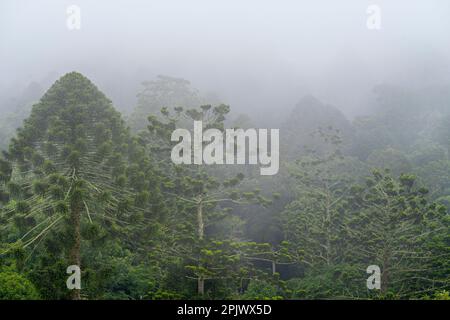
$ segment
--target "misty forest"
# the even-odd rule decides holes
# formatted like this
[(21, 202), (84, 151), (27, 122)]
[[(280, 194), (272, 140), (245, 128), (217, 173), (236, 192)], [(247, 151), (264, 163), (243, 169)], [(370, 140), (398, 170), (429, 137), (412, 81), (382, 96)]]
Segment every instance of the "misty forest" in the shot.
[[(127, 55), (137, 37), (131, 37), (116, 47), (105, 38), (103, 46), (111, 49), (107, 61), (102, 61), (100, 47), (93, 46), (88, 55), (53, 59), (44, 51), (34, 50), (33, 67), (22, 73), (28, 63), (18, 51), (17, 55), (0, 54), (0, 58), (15, 61), (16, 69), (5, 64), (0, 97), (0, 299), (131, 299), (135, 300), (186, 299), (450, 299), (450, 84), (448, 54), (428, 56), (429, 52), (409, 47), (411, 60), (392, 58), (393, 53), (381, 45), (371, 61), (384, 60), (364, 69), (362, 59), (329, 60), (328, 65), (317, 63), (318, 76), (313, 81), (315, 63), (306, 66), (316, 43), (311, 39), (301, 45), (310, 47), (302, 58), (306, 72), (269, 61), (269, 50), (252, 60), (249, 47), (266, 48), (255, 38), (246, 48), (243, 40), (238, 51), (225, 47), (223, 54), (209, 47), (210, 58), (174, 58), (187, 50), (159, 59), (151, 58), (144, 68), (128, 73), (126, 59), (118, 56), (116, 69), (112, 55)], [(205, 127), (219, 129), (279, 128), (279, 171), (274, 175), (260, 175), (260, 165), (240, 164), (176, 164), (171, 160), (172, 132), (178, 128), (192, 129), (193, 121), (202, 121)], [(68, 265), (81, 267), (81, 289), (67, 289)], [(380, 268), (379, 288), (369, 288), (370, 266)], [(175, 36), (175, 45), (202, 46), (196, 41), (186, 44)], [(370, 67), (373, 72), (369, 81), (360, 80)], [(87, 17), (79, 34), (92, 27)], [(294, 85), (297, 70), (304, 78)], [(82, 38), (72, 39), (80, 51)], [(4, 78), (8, 75), (14, 78), (14, 87)], [(220, 67), (223, 57), (235, 56)], [(5, 33), (4, 44), (14, 43)], [(242, 62), (235, 55), (247, 55)], [(193, 70), (203, 62), (206, 68)], [(81, 36), (62, 30), (71, 37)], [(155, 55), (165, 56), (157, 48)]]

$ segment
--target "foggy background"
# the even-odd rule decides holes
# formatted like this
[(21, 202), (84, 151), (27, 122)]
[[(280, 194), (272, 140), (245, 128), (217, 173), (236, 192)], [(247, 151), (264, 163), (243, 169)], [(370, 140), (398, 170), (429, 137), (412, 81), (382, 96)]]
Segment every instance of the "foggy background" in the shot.
[[(284, 118), (300, 98), (309, 94), (340, 109), (350, 118), (367, 112), (367, 102), (375, 85), (383, 83), (421, 89), (431, 86), (450, 84), (450, 1), (366, 1), (362, 0), (344, 1), (212, 1), (193, 0), (187, 1), (120, 1), (92, 0), (50, 1), (0, 0), (0, 105), (16, 99), (31, 82), (37, 82), (45, 89), (66, 72), (76, 70), (90, 78), (113, 102), (118, 109), (126, 115), (136, 106), (136, 94), (142, 90), (140, 83), (145, 80), (152, 80), (159, 74), (187, 79), (206, 96), (211, 96), (230, 105), (233, 111), (248, 113), (253, 118), (274, 121)], [(381, 30), (369, 30), (366, 25), (368, 15), (365, 10), (371, 3), (381, 7)], [(78, 5), (81, 10), (81, 30), (69, 30), (66, 25), (68, 5)]]

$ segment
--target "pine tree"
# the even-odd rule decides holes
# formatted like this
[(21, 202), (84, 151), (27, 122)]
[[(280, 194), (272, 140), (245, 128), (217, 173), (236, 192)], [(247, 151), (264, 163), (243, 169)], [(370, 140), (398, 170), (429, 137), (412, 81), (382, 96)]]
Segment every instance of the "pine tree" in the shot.
[(312, 149), (307, 149), (307, 154), (297, 160), (295, 165), (288, 166), (293, 180), (296, 193), (296, 199), (287, 205), (282, 215), (282, 220), (286, 240), (290, 241), (302, 253), (299, 257), (302, 263), (313, 269), (342, 262), (348, 251), (345, 236), (348, 231), (345, 222), (345, 215), (348, 209), (347, 197), (349, 193), (352, 179), (358, 171), (359, 163), (350, 158), (344, 158), (341, 152), (341, 139), (338, 131), (330, 127), (325, 129), (320, 128), (313, 133), (323, 141), (322, 145), (328, 151), (320, 151)]
[(162, 117), (149, 116), (149, 132), (140, 136), (146, 142), (151, 154), (158, 155), (154, 160), (164, 172), (170, 173), (165, 178), (162, 191), (168, 200), (173, 201), (175, 209), (171, 214), (173, 224), (171, 229), (174, 233), (173, 244), (169, 250), (175, 255), (182, 256), (186, 263), (185, 267), (194, 275), (187, 276), (197, 281), (197, 293), (201, 298), (205, 293), (205, 281), (215, 279), (228, 279), (247, 278), (254, 272), (250, 264), (251, 248), (257, 247), (251, 243), (246, 244), (230, 239), (218, 239), (208, 236), (207, 228), (228, 217), (232, 206), (256, 203), (267, 206), (271, 202), (261, 195), (258, 190), (246, 190), (239, 188), (245, 178), (242, 172), (231, 177), (222, 177), (215, 175), (214, 165), (205, 168), (197, 165), (175, 165), (170, 160), (170, 151), (173, 144), (170, 140), (172, 131), (182, 125), (194, 121), (202, 121), (205, 129), (212, 128), (224, 130), (225, 117), (229, 110), (229, 106), (221, 105), (214, 107), (210, 105), (204, 105), (199, 108), (185, 110), (180, 107), (175, 108), (173, 114), (166, 108), (161, 109)]
[(147, 122), (146, 121), (147, 117), (152, 114), (158, 114), (161, 108), (166, 108), (171, 109), (179, 107), (189, 108), (193, 108), (203, 103), (204, 98), (201, 97), (197, 89), (192, 88), (190, 82), (184, 79), (171, 77), (167, 76), (159, 75), (156, 80), (143, 82), (142, 84), (144, 88), (138, 95), (138, 100), (137, 105), (130, 117), (130, 125), (132, 129), (137, 131), (146, 129)]
[(427, 200), (428, 189), (417, 185), (415, 175), (403, 174), (397, 179), (392, 177), (388, 171), (374, 170), (372, 176), (367, 178), (364, 186), (355, 186), (349, 199), (352, 209), (347, 223), (353, 231), (349, 234), (349, 239), (353, 244), (353, 264), (378, 265), (381, 270), (381, 295), (385, 296), (391, 296), (403, 298), (416, 298), (439, 289), (448, 289), (449, 284), (448, 271), (449, 239), (449, 220), (447, 209), (442, 205)]
[[(77, 265), (83, 269), (81, 258), (83, 233), (88, 239), (106, 230), (116, 234), (131, 216), (141, 216), (143, 209), (138, 207), (133, 201), (136, 197), (130, 184), (132, 177), (129, 172), (132, 162), (142, 162), (144, 154), (132, 140), (119, 113), (112, 108), (112, 103), (86, 78), (75, 71), (65, 75), (57, 81), (33, 107), (30, 117), (25, 120), (23, 128), (18, 129), (16, 137), (12, 139), (9, 149), (1, 163), (2, 173), (1, 177), (3, 186), (1, 193), (3, 200), (10, 200), (3, 209), (2, 216), (4, 220), (13, 222), (19, 231), (20, 239), (24, 249), (30, 248), (32, 253), (47, 236), (46, 244), (49, 257), (64, 251), (67, 265)], [(75, 289), (70, 292), (71, 299), (80, 299), (80, 290)]]

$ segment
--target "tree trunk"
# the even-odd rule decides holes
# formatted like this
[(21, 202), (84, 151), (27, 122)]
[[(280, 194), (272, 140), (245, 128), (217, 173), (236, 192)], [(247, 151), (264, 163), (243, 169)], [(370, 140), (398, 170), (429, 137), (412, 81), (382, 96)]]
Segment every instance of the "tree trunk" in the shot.
[(198, 285), (197, 283), (198, 287), (198, 295), (199, 295), (203, 296), (204, 294), (204, 281), (203, 277), (199, 276), (198, 279)]
[[(198, 232), (198, 237), (200, 241), (202, 241), (204, 237), (204, 231), (203, 210), (203, 204), (201, 199), (200, 199), (198, 204), (197, 211)], [(198, 275), (197, 283), (198, 295), (203, 296), (204, 294), (204, 278), (200, 275), (199, 277)], [(198, 266), (201, 267), (201, 262), (199, 262)]]
[(330, 239), (331, 235), (331, 222), (330, 201), (330, 195), (327, 183), (326, 185), (327, 190), (326, 211), (326, 216), (325, 220), (326, 226), (326, 250), (325, 254), (326, 258), (326, 264), (329, 266), (331, 263), (331, 243)]
[(203, 240), (204, 234), (204, 230), (203, 211), (203, 205), (201, 201), (201, 199), (199, 203), (198, 202), (197, 213), (198, 230), (198, 234), (199, 240)]
[(390, 277), (389, 271), (390, 263), (390, 257), (389, 253), (385, 253), (383, 259), (383, 268), (381, 274), (381, 292), (383, 295), (387, 293), (388, 292)]
[[(70, 221), (71, 225), (72, 237), (73, 242), (69, 252), (69, 262), (71, 265), (75, 265), (81, 268), (80, 262), (80, 250), (81, 244), (80, 225), (81, 211), (80, 200), (78, 199), (73, 201), (71, 205)], [(72, 289), (70, 296), (72, 300), (80, 300), (80, 289)]]

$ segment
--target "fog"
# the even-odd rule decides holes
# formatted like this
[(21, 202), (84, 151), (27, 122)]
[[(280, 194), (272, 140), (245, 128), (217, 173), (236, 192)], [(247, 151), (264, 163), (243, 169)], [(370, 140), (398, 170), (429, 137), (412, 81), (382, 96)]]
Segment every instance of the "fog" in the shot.
[[(284, 118), (302, 96), (312, 94), (322, 101), (336, 106), (350, 118), (367, 112), (367, 102), (375, 85), (384, 83), (413, 88), (450, 85), (450, 18), (450, 3), (446, 1), (367, 1), (361, 0), (345, 1), (198, 1), (114, 1), (99, 0), (43, 1), (1, 0), (0, 8), (0, 102), (17, 97), (30, 82), (36, 81), (46, 88), (64, 73), (75, 70), (81, 72), (97, 84), (122, 112), (129, 114), (136, 104), (136, 95), (141, 89), (140, 82), (153, 79), (159, 74), (187, 79), (205, 95), (216, 95), (220, 101), (230, 104), (234, 111), (249, 113), (253, 117), (274, 120)], [(377, 4), (381, 9), (381, 30), (369, 30), (365, 24), (369, 15), (365, 12), (370, 4)], [(81, 10), (81, 30), (69, 30), (66, 25), (68, 5), (78, 5)]]
[[(450, 299), (450, 1), (446, 0), (270, 0), (0, 0), (0, 299), (95, 300), (273, 300)], [(256, 314), (246, 302), (242, 314)], [(200, 315), (178, 310), (177, 315)]]

